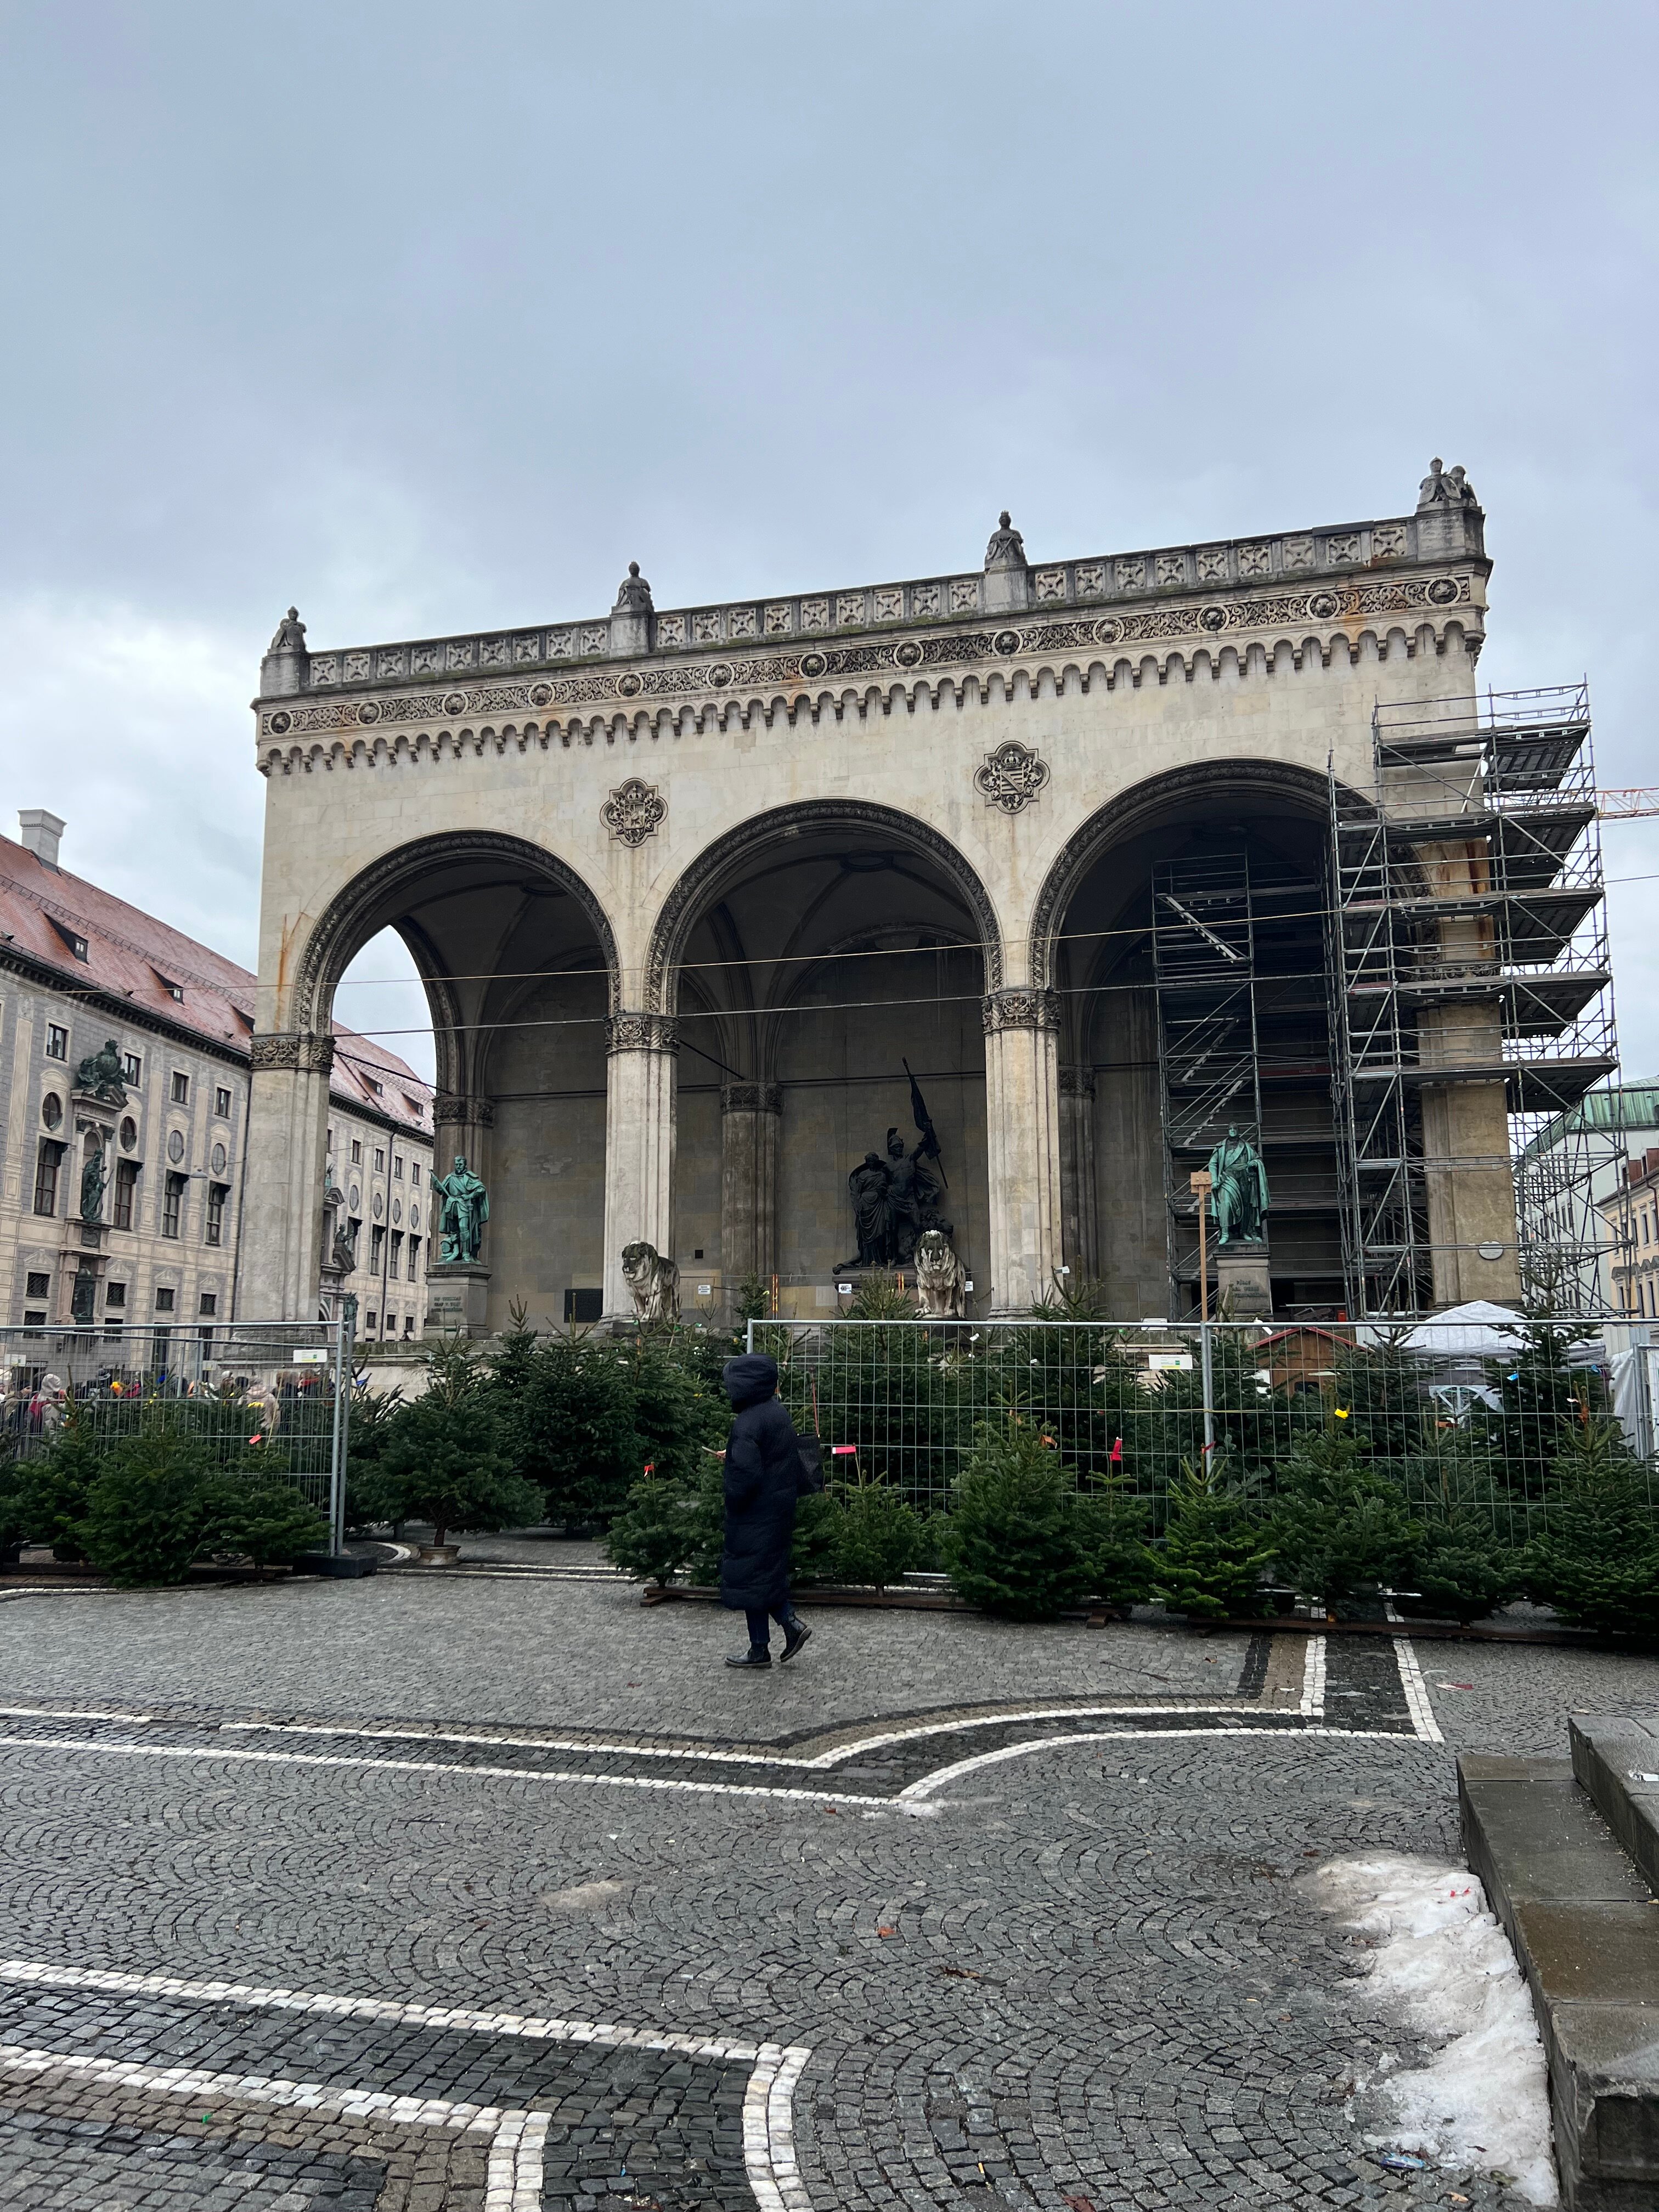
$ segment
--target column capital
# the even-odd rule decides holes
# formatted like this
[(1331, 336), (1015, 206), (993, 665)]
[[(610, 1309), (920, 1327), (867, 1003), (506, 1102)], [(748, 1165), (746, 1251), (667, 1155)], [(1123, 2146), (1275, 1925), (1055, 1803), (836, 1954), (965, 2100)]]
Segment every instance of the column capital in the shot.
[(494, 1124), (494, 1102), (487, 1097), (437, 1091), (434, 1099), (434, 1126), (464, 1124), (489, 1127)]
[(1087, 1066), (1062, 1066), (1058, 1069), (1058, 1088), (1060, 1094), (1092, 1098), (1097, 1093), (1094, 1070)]
[(1059, 1028), (1060, 1002), (1058, 992), (1047, 988), (1006, 988), (985, 994), (981, 1003), (984, 1033), (990, 1035), (1010, 1030), (1052, 1030)]
[(336, 1044), (332, 1036), (304, 1031), (257, 1034), (250, 1042), (251, 1071), (277, 1070), (328, 1074), (332, 1066)]
[(759, 1112), (777, 1115), (781, 1111), (781, 1087), (775, 1083), (739, 1082), (724, 1085), (721, 1093), (722, 1113)]
[(610, 1054), (647, 1051), (677, 1053), (679, 1042), (677, 1022), (672, 1017), (656, 1012), (619, 1011), (607, 1018), (607, 1049)]

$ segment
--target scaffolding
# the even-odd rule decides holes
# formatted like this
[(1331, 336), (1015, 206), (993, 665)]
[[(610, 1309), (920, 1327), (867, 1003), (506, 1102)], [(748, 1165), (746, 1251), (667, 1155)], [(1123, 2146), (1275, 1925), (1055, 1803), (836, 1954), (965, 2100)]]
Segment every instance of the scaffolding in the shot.
[[(1579, 685), (1375, 708), (1370, 788), (1330, 781), (1333, 921), (1327, 939), (1343, 1258), (1352, 1314), (1419, 1316), (1446, 1302), (1437, 1282), (1434, 1194), (1484, 1173), (1515, 1177), (1522, 1286), (1553, 1312), (1592, 1314), (1604, 1310), (1598, 1256), (1600, 1171), (1622, 1143), (1616, 1118), (1574, 1113), (1588, 1091), (1612, 1078), (1617, 1058), (1587, 686)], [(1486, 1158), (1464, 1149), (1437, 1154), (1424, 1091), (1446, 1097), (1460, 1085), (1504, 1085), (1508, 1148)]]

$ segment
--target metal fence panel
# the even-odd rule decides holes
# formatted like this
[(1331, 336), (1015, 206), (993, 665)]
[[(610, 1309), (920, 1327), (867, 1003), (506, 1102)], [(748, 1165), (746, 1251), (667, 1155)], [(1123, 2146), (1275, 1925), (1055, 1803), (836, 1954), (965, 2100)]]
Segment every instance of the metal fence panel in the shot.
[[(1371, 1459), (1421, 1503), (1452, 1494), (1486, 1504), (1509, 1539), (1519, 1542), (1544, 1525), (1554, 1460), (1589, 1420), (1614, 1417), (1607, 1345), (1578, 1321), (1508, 1327), (1461, 1320), (1390, 1328), (1368, 1323), (1316, 1328), (1222, 1322), (1182, 1326), (1033, 1319), (1009, 1321), (753, 1320), (748, 1346), (778, 1359), (781, 1392), (798, 1428), (824, 1439), (841, 1478), (891, 1481), (920, 1510), (947, 1510), (981, 1424), (1023, 1421), (1045, 1433), (1085, 1485), (1115, 1484), (1146, 1504), (1154, 1526), (1161, 1526), (1165, 1494), (1182, 1466), (1216, 1456), (1242, 1487), (1271, 1496), (1278, 1471), (1301, 1440), (1332, 1429), (1364, 1440)], [(1632, 1436), (1644, 1461), (1650, 1504), (1656, 1496), (1646, 1440)]]
[(161, 1419), (181, 1420), (219, 1464), (242, 1464), (256, 1436), (274, 1477), (288, 1480), (330, 1522), (337, 1551), (343, 1539), (343, 1468), (350, 1386), (351, 1322), (344, 1316), (331, 1322), (202, 1324), (198, 1328), (0, 1328), (0, 1458), (30, 1459), (49, 1448), (71, 1413), (100, 1446), (112, 1445)]

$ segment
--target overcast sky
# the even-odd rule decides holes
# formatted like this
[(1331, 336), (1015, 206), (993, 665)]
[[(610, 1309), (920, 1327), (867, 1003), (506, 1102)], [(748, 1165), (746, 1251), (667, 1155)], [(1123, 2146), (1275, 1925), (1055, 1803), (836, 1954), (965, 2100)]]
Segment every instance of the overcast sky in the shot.
[[(1496, 568), (1484, 679), (1501, 688), (1590, 678), (1604, 783), (1659, 782), (1647, 685), (1655, 503), (1657, 11), (1650, 5), (1144, 5), (632, 0), (627, 6), (241, 0), (0, 0), (0, 156), (7, 303), (0, 538), (0, 808), (46, 805), (69, 819), (64, 862), (251, 965), (255, 951), (262, 797), (246, 706), (276, 618), (295, 600), (318, 646), (601, 612), (634, 558), (665, 605), (971, 567), (1003, 504), (1043, 558), (1406, 512), (1431, 453), (1466, 465), (1486, 507)], [(1659, 1072), (1659, 883), (1621, 882), (1612, 895), (1626, 1072)], [(391, 1030), (422, 1017), (418, 994), (345, 992), (342, 1018)], [(1659, 822), (1607, 832), (1610, 875), (1659, 874)], [(407, 967), (379, 944), (358, 964), (380, 976)]]

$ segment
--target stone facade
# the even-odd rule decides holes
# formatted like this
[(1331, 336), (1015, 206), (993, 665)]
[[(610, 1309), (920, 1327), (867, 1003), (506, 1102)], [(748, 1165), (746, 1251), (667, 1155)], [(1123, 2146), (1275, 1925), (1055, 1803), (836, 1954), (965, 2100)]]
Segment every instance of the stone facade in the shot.
[[(40, 811), (29, 810), (27, 847), (0, 838), (0, 1103), (5, 1120), (0, 1160), (0, 1278), (9, 1327), (217, 1330), (234, 1319), (271, 1318), (240, 1285), (256, 984), (252, 975), (58, 865), (59, 823), (42, 839)], [(328, 1128), (337, 1179), (362, 1190), (363, 1216), (378, 1221), (410, 1200), (423, 1206), (431, 1158), (430, 1093), (401, 1060), (346, 1031), (331, 1038)], [(365, 1309), (410, 1317), (417, 1333), (425, 1315), (424, 1282), (372, 1283), (363, 1262), (348, 1283)], [(119, 1102), (77, 1080), (78, 1071), (112, 1039), (121, 1073)], [(103, 1190), (89, 1219), (82, 1205), (88, 1154), (100, 1153)], [(399, 1161), (421, 1183), (374, 1174), (376, 1158)], [(315, 1314), (316, 1279), (295, 1313)], [(319, 1212), (320, 1179), (307, 1210)]]
[[(398, 927), (427, 978), (439, 1042), (439, 1084), (491, 1189), (489, 1325), (520, 1296), (540, 1316), (583, 1291), (625, 1316), (621, 1249), (641, 1238), (679, 1260), (688, 1297), (757, 1273), (810, 1309), (851, 1247), (846, 1173), (890, 1125), (914, 1141), (903, 1059), (921, 1075), (945, 1149), (950, 1211), (981, 1310), (1021, 1310), (1067, 1265), (1112, 1283), (1126, 1312), (1160, 1311), (1168, 1295), (1155, 1090), (1132, 1037), (1146, 1005), (1077, 948), (1133, 935), (1133, 916), (1112, 903), (1116, 855), (1161, 837), (1293, 822), (1316, 866), (1326, 846), (1328, 769), (1358, 787), (1371, 781), (1374, 702), (1472, 707), (1489, 568), (1473, 497), (1430, 493), (1415, 514), (1219, 543), (1066, 560), (1027, 559), (1016, 531), (1000, 529), (977, 571), (662, 611), (633, 574), (608, 617), (416, 641), (313, 651), (295, 617), (266, 653), (255, 714), (258, 764), (270, 783), (261, 930), (262, 1019), (273, 1054), (255, 1073), (249, 1247), (262, 1304), (293, 1307), (316, 1273), (311, 1212), (295, 1200), (320, 1174), (325, 1094), (306, 1045), (327, 1033), (334, 983), (368, 935)], [(1307, 1176), (1318, 1237), (1284, 1231), (1290, 1263), (1328, 1289), (1339, 1264), (1324, 1167)], [(1451, 1200), (1489, 1225), (1505, 1194), (1485, 1185)]]

